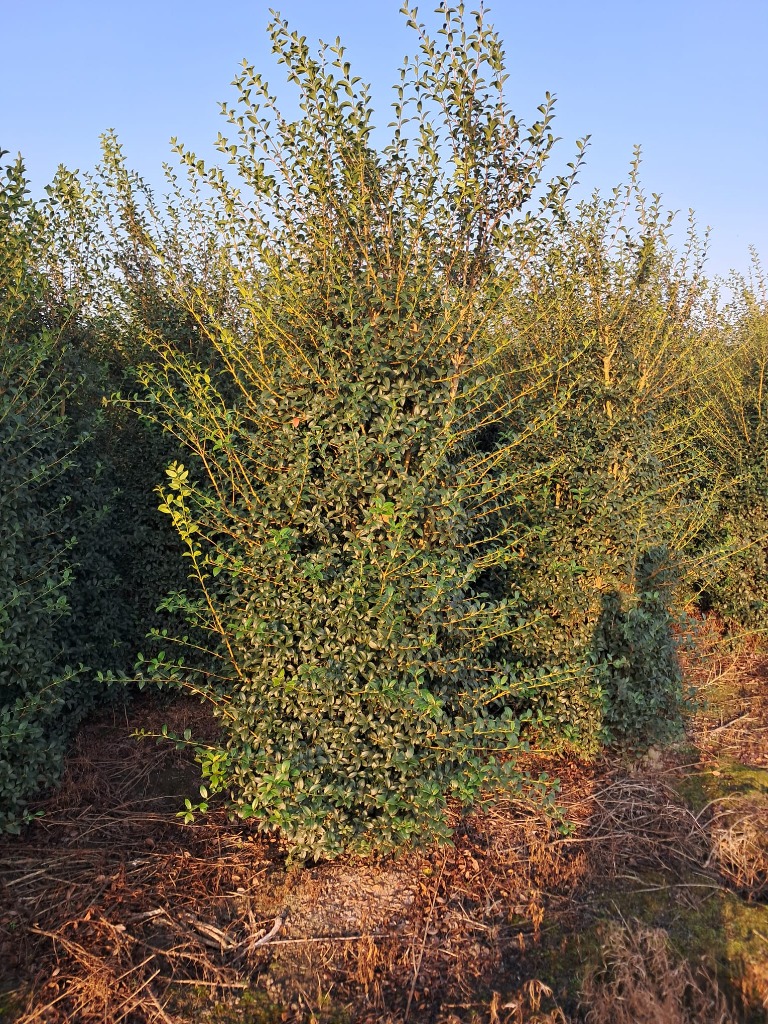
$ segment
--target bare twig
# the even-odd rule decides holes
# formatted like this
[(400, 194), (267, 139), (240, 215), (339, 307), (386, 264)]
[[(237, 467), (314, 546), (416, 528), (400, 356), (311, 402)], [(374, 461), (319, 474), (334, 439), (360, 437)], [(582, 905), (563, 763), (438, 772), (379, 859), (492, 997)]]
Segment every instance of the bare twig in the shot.
[(447, 853), (446, 853), (436, 882), (431, 903), (430, 908), (424, 928), (421, 945), (418, 958), (414, 968), (414, 974), (411, 985), (404, 1015), (404, 1023), (408, 1021), (416, 985), (423, 960), (429, 929), (433, 916), (439, 891), (447, 860)]
[(282, 928), (288, 916), (288, 910), (281, 913), (276, 919), (270, 931), (253, 943), (251, 948), (254, 949), (270, 942), (279, 932)]

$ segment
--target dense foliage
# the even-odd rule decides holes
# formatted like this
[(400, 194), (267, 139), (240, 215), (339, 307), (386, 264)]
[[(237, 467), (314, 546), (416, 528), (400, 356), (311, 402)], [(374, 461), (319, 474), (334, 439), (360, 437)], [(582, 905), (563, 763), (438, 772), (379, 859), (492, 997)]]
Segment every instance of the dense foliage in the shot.
[(2, 380), (0, 386), (0, 687), (0, 828), (16, 829), (24, 814), (24, 800), (56, 778), (66, 736), (66, 720), (80, 713), (74, 687), (76, 674), (63, 655), (65, 645), (62, 621), (69, 613), (67, 594), (72, 578), (71, 474), (77, 441), (71, 437), (65, 411), (73, 386), (66, 373), (57, 344), (55, 317), (51, 315), (48, 282), (38, 271), (45, 242), (43, 217), (30, 201), (21, 160), (4, 167), (0, 179), (0, 324)]
[(744, 627), (760, 631), (765, 628), (768, 605), (768, 468), (766, 438), (768, 410), (768, 285), (755, 253), (751, 276), (733, 275), (728, 284), (731, 297), (721, 316), (720, 330), (706, 354), (713, 373), (707, 378), (706, 395), (698, 399), (712, 410), (706, 421), (705, 447), (711, 454), (717, 471), (718, 513), (702, 540), (719, 555), (714, 576), (701, 585), (704, 608), (714, 608), (737, 628)]
[[(539, 683), (521, 661), (530, 609), (511, 573), (527, 531), (509, 514), (528, 474), (515, 457), (518, 439), (497, 436), (520, 399), (494, 364), (504, 342), (491, 330), (500, 296), (497, 270), (536, 221), (515, 222), (539, 180), (549, 150), (548, 113), (525, 134), (502, 104), (498, 42), (482, 25), (470, 39), (479, 49), (474, 69), (462, 63), (468, 42), (455, 38), (444, 53), (422, 32), (424, 66), (405, 78), (394, 139), (381, 155), (370, 147), (370, 106), (346, 75), (342, 49), (314, 61), (303, 42), (277, 21), (272, 39), (301, 91), (302, 119), (286, 127), (260, 78), (248, 67), (239, 81), (241, 110), (229, 114), (241, 134), (240, 149), (220, 143), (237, 164), (248, 198), (185, 152), (194, 191), (161, 218), (150, 197), (124, 169), (117, 147), (106, 145), (104, 175), (123, 200), (122, 231), (143, 249), (137, 293), (152, 272), (167, 290), (167, 304), (184, 311), (199, 327), (195, 346), (145, 320), (150, 359), (139, 371), (148, 415), (162, 423), (194, 457), (170, 467), (162, 504), (184, 540), (199, 593), (176, 600), (209, 655), (154, 660), (149, 671), (192, 686), (211, 701), (222, 723), (224, 743), (201, 754), (210, 792), (234, 786), (239, 813), (280, 828), (298, 855), (397, 845), (415, 836), (440, 833), (447, 795), (469, 801), (488, 786), (516, 779), (513, 755), (535, 715), (530, 693)], [(205, 265), (178, 272), (177, 255), (205, 217), (194, 192), (198, 176), (213, 190)], [(463, 135), (475, 125), (488, 128), (484, 141), (467, 149)], [(419, 102), (416, 137), (406, 136), (408, 104)], [(449, 164), (438, 159), (437, 136), (456, 147)]]
[(224, 110), (233, 137), (217, 141), (234, 177), (177, 145), (181, 171), (168, 170), (169, 197), (162, 203), (126, 164), (115, 136), (106, 136), (101, 167), (82, 179), (61, 170), (44, 204), (29, 203), (20, 166), (7, 170), (2, 192), (3, 472), (2, 562), (0, 795), (10, 824), (33, 791), (51, 780), (69, 728), (106, 691), (92, 680), (126, 679), (141, 636), (154, 627), (134, 678), (190, 691), (211, 705), (221, 730), (215, 743), (192, 742), (204, 773), (201, 810), (219, 793), (237, 815), (281, 832), (297, 858), (383, 849), (445, 833), (445, 802), (538, 785), (521, 771), (518, 754), (530, 743), (591, 753), (607, 740), (646, 744), (678, 729), (686, 702), (677, 649), (695, 606), (715, 608), (739, 627), (760, 628), (767, 595), (764, 379), (768, 315), (761, 273), (733, 283), (733, 302), (721, 312), (703, 273), (704, 248), (691, 228), (681, 253), (670, 242), (671, 218), (641, 190), (636, 159), (626, 186), (576, 204), (571, 198), (583, 146), (565, 176), (544, 174), (554, 145), (551, 97), (526, 128), (507, 105), (502, 44), (482, 17), (446, 7), (435, 37), (404, 7), (419, 55), (402, 68), (388, 142), (376, 148), (371, 100), (338, 43), (315, 54), (278, 18), (270, 26), (274, 50), (299, 98), (295, 121), (286, 117), (261, 76), (245, 63), (236, 81), (237, 104)]
[[(21, 160), (4, 167), (0, 181), (0, 596), (0, 828), (16, 830), (28, 814), (28, 800), (57, 779), (71, 731), (95, 705), (110, 695), (96, 674), (129, 673), (146, 632), (156, 619), (154, 608), (168, 588), (182, 575), (145, 475), (154, 464), (159, 474), (169, 446), (124, 412), (100, 409), (112, 374), (120, 374), (121, 361), (113, 351), (105, 355), (98, 323), (84, 314), (88, 298), (89, 279), (80, 196), (64, 174), (57, 179), (44, 203), (32, 203)], [(138, 561), (136, 551), (143, 551), (148, 563)]]
[[(522, 406), (526, 422), (538, 421), (519, 456), (540, 471), (527, 493), (526, 511), (537, 543), (527, 546), (518, 573), (521, 586), (545, 619), (540, 645), (548, 670), (560, 677), (550, 696), (561, 734), (587, 747), (597, 738), (648, 738), (679, 720), (680, 678), (658, 679), (656, 663), (667, 663), (658, 643), (690, 592), (689, 577), (709, 571), (692, 555), (691, 542), (712, 519), (717, 488), (711, 480), (710, 453), (699, 443), (709, 403), (690, 400), (694, 390), (698, 400), (709, 368), (700, 362), (706, 296), (701, 248), (692, 230), (685, 253), (678, 255), (668, 241), (671, 219), (662, 212), (658, 198), (648, 201), (640, 186), (636, 159), (627, 184), (606, 199), (597, 195), (577, 205), (564, 223), (541, 237), (521, 282), (508, 296), (503, 325), (517, 340), (503, 355), (531, 397)], [(625, 615), (639, 624), (647, 614), (639, 609), (652, 582), (639, 583), (649, 559), (655, 564), (666, 606), (658, 605), (658, 620), (637, 628), (630, 661), (626, 661)], [(616, 687), (626, 691), (621, 712), (615, 703)], [(620, 618), (605, 615), (606, 607), (623, 608)], [(607, 630), (609, 621), (617, 622), (613, 640)], [(542, 410), (550, 407), (552, 415), (542, 423)], [(605, 687), (607, 666), (613, 683)], [(665, 702), (669, 715), (658, 715)]]

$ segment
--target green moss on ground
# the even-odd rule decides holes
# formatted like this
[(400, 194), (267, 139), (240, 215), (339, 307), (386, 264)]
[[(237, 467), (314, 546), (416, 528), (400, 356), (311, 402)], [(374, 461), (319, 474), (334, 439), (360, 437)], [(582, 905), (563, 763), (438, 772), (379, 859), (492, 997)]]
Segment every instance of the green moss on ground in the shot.
[(279, 1024), (284, 1018), (283, 1009), (276, 1004), (262, 991), (255, 989), (248, 989), (224, 997), (221, 992), (205, 986), (193, 986), (171, 985), (171, 998), (167, 1008), (183, 1019), (196, 1022), (196, 1024)]
[(698, 814), (715, 801), (747, 797), (755, 797), (768, 799), (768, 769), (724, 758), (711, 765), (703, 766), (701, 770), (690, 773), (677, 779), (674, 784), (674, 788), (692, 811)]
[(768, 956), (768, 906), (747, 903), (735, 894), (715, 887), (708, 890), (699, 882), (670, 885), (662, 876), (648, 876), (629, 889), (616, 886), (595, 894), (583, 927), (550, 925), (543, 934), (540, 945), (530, 955), (535, 975), (551, 987), (560, 1005), (571, 1012), (575, 1009), (585, 972), (601, 963), (601, 950), (609, 925), (614, 922), (631, 926), (634, 921), (648, 927), (665, 929), (676, 954), (695, 969), (699, 964), (715, 972), (719, 984), (746, 1024), (765, 1024), (768, 1017)]

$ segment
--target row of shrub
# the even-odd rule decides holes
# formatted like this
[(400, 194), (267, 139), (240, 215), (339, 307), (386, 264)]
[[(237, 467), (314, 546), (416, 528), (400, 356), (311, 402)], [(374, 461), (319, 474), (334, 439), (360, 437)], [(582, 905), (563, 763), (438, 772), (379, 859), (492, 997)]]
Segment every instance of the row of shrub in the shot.
[(236, 814), (281, 832), (298, 858), (380, 850), (445, 833), (446, 800), (469, 803), (498, 789), (547, 789), (521, 770), (517, 755), (530, 744), (592, 753), (606, 741), (658, 741), (678, 729), (686, 700), (677, 654), (692, 610), (715, 610), (736, 629), (761, 629), (768, 598), (765, 409), (768, 299), (760, 272), (732, 280), (727, 303), (704, 277), (705, 246), (691, 226), (681, 252), (670, 241), (672, 218), (640, 187), (637, 158), (625, 187), (578, 202), (573, 198), (585, 143), (565, 175), (546, 175), (554, 143), (550, 96), (528, 127), (506, 105), (503, 49), (491, 27), (447, 7), (436, 38), (407, 11), (419, 56), (402, 67), (387, 144), (377, 147), (371, 100), (338, 44), (315, 53), (278, 18), (270, 28), (274, 49), (298, 92), (297, 118), (286, 118), (262, 77), (244, 63), (219, 149), (231, 171), (209, 166), (180, 145), (163, 202), (126, 164), (115, 136), (104, 137), (102, 164), (89, 176), (60, 171), (42, 203), (31, 203), (20, 163), (7, 167), (1, 184), (0, 303), (3, 354), (0, 633), (0, 827), (17, 828), (33, 794), (53, 781), (71, 729), (118, 681), (184, 688), (210, 703), (221, 729), (217, 743), (192, 742), (204, 775), (202, 811), (218, 793)]

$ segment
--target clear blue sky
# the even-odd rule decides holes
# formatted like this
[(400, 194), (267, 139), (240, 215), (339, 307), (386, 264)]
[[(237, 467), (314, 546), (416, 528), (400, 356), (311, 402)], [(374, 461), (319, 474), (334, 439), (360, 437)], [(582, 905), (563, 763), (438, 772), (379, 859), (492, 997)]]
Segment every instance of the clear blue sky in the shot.
[[(748, 268), (747, 246), (754, 244), (768, 263), (768, 0), (551, 0), (540, 5), (497, 0), (490, 14), (506, 45), (510, 76), (507, 95), (520, 118), (529, 122), (547, 89), (558, 96), (559, 170), (572, 157), (574, 138), (593, 135), (582, 183), (606, 190), (624, 179), (634, 143), (643, 145), (645, 188), (661, 193), (668, 208), (681, 210), (681, 224), (692, 206), (702, 226), (712, 226), (711, 273)], [(0, 65), (0, 147), (24, 155), (35, 192), (41, 191), (60, 163), (86, 171), (99, 159), (98, 134), (116, 128), (130, 164), (152, 181), (160, 182), (160, 164), (170, 156), (168, 139), (174, 134), (207, 159), (222, 123), (216, 102), (234, 98), (229, 84), (244, 56), (258, 67), (282, 96), (288, 94), (281, 69), (274, 64), (266, 31), (270, 8), (259, 0), (129, 0), (0, 0), (3, 43)], [(399, 12), (399, 0), (274, 0), (274, 5), (307, 39), (343, 37), (355, 72), (371, 82), (378, 121), (386, 125), (392, 85), (402, 56), (415, 50), (413, 37)], [(431, 2), (420, 5), (421, 20), (437, 25)]]

